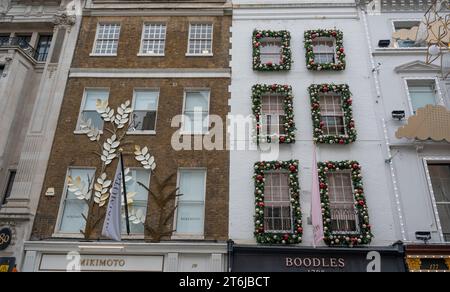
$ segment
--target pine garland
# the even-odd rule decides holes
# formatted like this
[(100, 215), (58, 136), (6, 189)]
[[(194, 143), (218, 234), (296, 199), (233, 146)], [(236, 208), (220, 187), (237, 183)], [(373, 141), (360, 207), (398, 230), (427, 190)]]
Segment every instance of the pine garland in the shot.
[[(308, 70), (331, 70), (338, 71), (345, 70), (346, 64), (344, 49), (343, 44), (343, 32), (339, 30), (332, 29), (328, 30), (318, 29), (320, 30), (309, 30), (304, 33), (304, 43), (306, 51), (306, 62)], [(335, 45), (336, 59), (334, 63), (330, 63), (320, 64), (315, 62), (315, 55), (313, 49), (313, 40), (319, 37), (329, 37), (335, 39)]]
[[(348, 246), (352, 247), (358, 245), (369, 244), (373, 236), (371, 232), (371, 226), (369, 222), (368, 210), (364, 192), (360, 164), (356, 161), (327, 161), (318, 163), (321, 202), (324, 232), (324, 242), (330, 246)], [(359, 227), (359, 233), (342, 233), (333, 232), (331, 216), (331, 211), (328, 190), (329, 189), (327, 173), (337, 172), (343, 170), (350, 170), (352, 179), (355, 203), (355, 208), (357, 212)]]
[[(300, 204), (300, 189), (298, 179), (298, 160), (291, 160), (289, 161), (264, 161), (255, 163), (254, 168), (255, 196), (255, 237), (257, 242), (263, 244), (294, 244), (301, 243), (303, 231), (302, 224), (302, 216)], [(291, 197), (291, 202), (293, 218), (293, 233), (277, 233), (265, 232), (264, 219), (264, 211), (265, 205), (264, 201), (265, 179), (266, 172), (276, 170), (287, 170), (289, 173), (289, 190)]]
[[(289, 32), (285, 30), (278, 31), (266, 30), (254, 30), (253, 35), (253, 39), (252, 43), (253, 47), (253, 69), (257, 71), (286, 71), (291, 69), (292, 58), (291, 53), (290, 43), (291, 37)], [(269, 63), (271, 62), (265, 64), (261, 63), (261, 40), (268, 37), (273, 38), (281, 38), (281, 49), (280, 62), (277, 64)]]
[[(315, 143), (332, 144), (348, 144), (356, 141), (357, 134), (355, 127), (355, 122), (353, 118), (351, 93), (347, 84), (313, 84), (308, 88), (311, 104), (313, 127), (313, 135)], [(344, 114), (344, 126), (346, 130), (346, 135), (325, 135), (323, 129), (325, 123), (322, 119), (320, 108), (320, 93), (334, 93), (340, 95), (342, 102), (342, 107)]]

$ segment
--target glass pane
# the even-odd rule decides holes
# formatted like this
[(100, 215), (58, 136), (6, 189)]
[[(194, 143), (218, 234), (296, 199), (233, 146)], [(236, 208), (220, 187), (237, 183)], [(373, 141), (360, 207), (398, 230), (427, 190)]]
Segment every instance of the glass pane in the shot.
[(158, 98), (159, 92), (157, 91), (135, 91), (135, 110), (146, 111), (156, 111), (157, 109)]
[(51, 44), (52, 39), (52, 35), (41, 35), (39, 39), (37, 48), (36, 49), (37, 56), (35, 56), (36, 59), (41, 62), (46, 61), (49, 51)]
[[(78, 179), (79, 177), (80, 181), (79, 187), (81, 191), (85, 193), (89, 191), (90, 187), (89, 183), (93, 183), (94, 179), (95, 171), (94, 169), (78, 169), (72, 168), (74, 169), (70, 169), (69, 174), (74, 181)], [(69, 199), (76, 199), (76, 195), (68, 190), (67, 191), (66, 198)]]
[(60, 231), (66, 233), (80, 233), (80, 230), (84, 230), (85, 224), (85, 220), (83, 219), (82, 214), (87, 216), (88, 208), (87, 202), (76, 199), (65, 200), (64, 210), (61, 222)]
[[(131, 234), (144, 234), (144, 225), (146, 217), (148, 201), (148, 191), (137, 182), (140, 182), (149, 188), (149, 182), (150, 172), (146, 170), (136, 169), (131, 169), (128, 175), (133, 178), (126, 183), (127, 189), (128, 199), (132, 199), (134, 203), (128, 205), (129, 211), (129, 218), (130, 230)], [(122, 232), (126, 234), (125, 210), (123, 207), (122, 212)]]
[(204, 201), (205, 193), (205, 170), (181, 170), (180, 173), (179, 193), (184, 195), (179, 197), (179, 201)]
[(275, 64), (279, 64), (281, 60), (281, 38), (264, 38), (261, 42), (260, 55), (261, 63), (266, 64), (270, 62), (270, 63)]
[[(79, 233), (81, 229), (84, 229), (85, 224), (85, 220), (83, 219), (82, 214), (87, 215), (88, 209), (88, 205), (85, 201), (77, 199), (74, 193), (67, 188), (65, 200), (63, 209), (64, 208), (61, 220), (60, 231), (68, 233)], [(74, 181), (81, 180), (77, 187), (84, 193), (89, 192), (91, 184), (94, 179), (95, 169), (70, 169), (69, 174)]]
[(91, 120), (91, 125), (96, 128), (101, 130), (103, 127), (104, 122), (100, 114), (96, 111), (84, 111), (82, 114), (82, 119), (87, 122), (89, 120)]
[(428, 89), (430, 90), (420, 90), (420, 88), (409, 87), (410, 92), (410, 96), (414, 112), (419, 108), (425, 107), (427, 104), (436, 105), (436, 100), (434, 90)]
[(439, 215), (441, 226), (444, 234), (448, 239), (450, 236), (450, 204), (438, 204), (437, 207)]
[(202, 203), (195, 204), (189, 203), (184, 203), (180, 201), (178, 204), (177, 217), (177, 233), (199, 234), (203, 234), (203, 230), (204, 220), (203, 216), (204, 210), (204, 204)]
[(133, 121), (132, 119), (133, 126), (135, 130), (144, 131), (153, 131), (155, 130), (156, 118), (156, 112), (154, 111), (147, 111), (149, 112), (141, 111), (136, 111), (134, 112), (133, 113)]
[(331, 211), (331, 215), (333, 230), (335, 232), (353, 232), (357, 231), (357, 218), (354, 206), (354, 198), (350, 173), (346, 172), (337, 172), (327, 174), (329, 189), (329, 195)]
[(194, 110), (204, 111), (208, 111), (208, 100), (209, 92), (207, 91), (197, 91), (193, 92), (188, 92), (186, 93), (186, 97), (185, 112), (194, 112)]
[(97, 90), (93, 89), (95, 90), (86, 90), (86, 96), (84, 110), (89, 110), (96, 111), (96, 103), (98, 99), (104, 101), (108, 100), (109, 95), (109, 91), (105, 90)]
[(431, 178), (433, 190), (435, 196), (435, 200), (438, 202), (444, 203), (442, 202), (449, 203), (450, 201), (450, 165), (442, 164), (438, 164), (434, 165), (429, 165), (430, 178)]

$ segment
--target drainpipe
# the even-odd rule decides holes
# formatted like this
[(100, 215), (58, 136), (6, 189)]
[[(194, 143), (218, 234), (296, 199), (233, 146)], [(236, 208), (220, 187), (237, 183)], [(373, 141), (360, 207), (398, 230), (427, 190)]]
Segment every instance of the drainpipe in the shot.
[(227, 263), (228, 267), (227, 268), (227, 272), (232, 272), (233, 256), (234, 241), (230, 239), (227, 242), (227, 255), (228, 259)]

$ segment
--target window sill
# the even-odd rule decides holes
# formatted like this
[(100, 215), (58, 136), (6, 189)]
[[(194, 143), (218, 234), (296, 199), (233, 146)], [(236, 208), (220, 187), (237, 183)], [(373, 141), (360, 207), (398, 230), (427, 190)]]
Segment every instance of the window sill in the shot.
[(81, 234), (75, 233), (64, 233), (59, 232), (52, 234), (51, 238), (60, 238), (77, 239), (84, 239), (84, 235), (80, 233)]
[(194, 54), (186, 53), (185, 56), (188, 57), (213, 57), (213, 56), (212, 52), (211, 54)]
[(165, 54), (152, 54), (142, 53), (138, 53), (137, 56), (142, 57), (165, 57)]
[(143, 131), (137, 130), (135, 131), (127, 131), (127, 135), (156, 135), (156, 131), (145, 130)]
[(422, 53), (427, 51), (427, 48), (423, 47), (406, 47), (402, 48), (390, 47), (388, 48), (375, 48), (374, 53), (394, 53), (399, 54), (407, 52), (416, 53)]
[(171, 236), (171, 240), (204, 240), (204, 235), (186, 234), (179, 234), (175, 233)]
[(92, 53), (88, 56), (95, 57), (117, 57), (117, 54), (98, 54)]
[[(78, 135), (85, 135), (89, 132), (88, 131), (80, 130), (77, 130), (73, 131), (73, 134)], [(101, 135), (103, 134), (103, 130), (99, 130), (99, 134)]]
[(180, 134), (180, 135), (185, 136), (205, 136), (210, 134), (210, 132), (209, 131), (205, 132), (185, 132), (181, 131)]
[(122, 240), (144, 240), (145, 238), (144, 234), (134, 235), (132, 235), (122, 234)]

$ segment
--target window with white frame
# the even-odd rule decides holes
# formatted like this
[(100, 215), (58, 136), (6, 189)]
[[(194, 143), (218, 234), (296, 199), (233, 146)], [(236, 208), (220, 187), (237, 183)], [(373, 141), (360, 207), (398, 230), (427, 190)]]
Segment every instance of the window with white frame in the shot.
[(136, 131), (149, 132), (155, 132), (156, 126), (157, 110), (158, 106), (159, 90), (147, 90), (142, 89), (142, 90), (134, 90), (133, 115), (131, 123), (132, 129)]
[(260, 42), (261, 43), (260, 50), (260, 55), (261, 63), (264, 64), (271, 63), (275, 65), (281, 64), (280, 63), (282, 55), (282, 38), (272, 38), (266, 37), (268, 38), (262, 38)]
[(344, 123), (344, 114), (342, 104), (342, 99), (340, 95), (336, 94), (320, 94), (319, 98), (320, 102), (321, 121), (324, 123), (323, 129), (323, 133), (327, 135), (332, 135), (336, 136), (341, 135), (345, 135), (346, 131)]
[(285, 135), (285, 126), (284, 128), (285, 116), (284, 101), (285, 97), (283, 95), (274, 93), (269, 93), (262, 96), (262, 110), (261, 108), (262, 115), (261, 119), (262, 129), (262, 134), (270, 136), (271, 135)]
[(440, 164), (429, 164), (428, 167), (432, 185), (433, 191), (435, 197), (436, 205), (439, 216), (440, 221), (443, 234), (446, 242), (450, 242), (450, 163), (442, 163)]
[(96, 39), (93, 52), (94, 55), (115, 55), (117, 54), (120, 32), (121, 27), (120, 24), (115, 24), (111, 23), (107, 24), (105, 23), (103, 24), (99, 23), (97, 30)]
[(352, 183), (351, 173), (346, 171), (338, 171), (327, 174), (328, 184), (328, 189), (330, 204), (333, 232), (339, 233), (340, 232), (358, 232), (358, 223), (357, 214), (354, 205), (354, 197)]
[(318, 64), (324, 64), (335, 63), (335, 42), (334, 38), (322, 37), (318, 37), (313, 40), (312, 45), (313, 43), (314, 62)]
[(144, 24), (142, 36), (141, 50), (141, 54), (150, 55), (164, 55), (165, 50), (166, 28), (166, 24), (159, 24), (151, 23), (149, 24)]
[[(60, 212), (60, 222), (58, 230), (62, 233), (80, 233), (80, 230), (84, 230), (86, 222), (83, 217), (88, 215), (88, 203), (84, 200), (78, 198), (79, 193), (91, 194), (95, 173), (95, 169), (91, 168), (69, 168), (68, 175), (66, 179), (65, 192), (63, 196), (63, 201)], [(70, 179), (73, 185), (69, 186)]]
[(180, 234), (203, 235), (204, 231), (204, 218), (206, 178), (206, 169), (181, 169), (179, 172), (179, 193), (181, 195), (178, 199), (176, 233)]
[(284, 171), (270, 172), (265, 174), (265, 184), (264, 188), (265, 194), (264, 201), (265, 205), (264, 210), (264, 225), (267, 232), (285, 232), (290, 233), (292, 230), (293, 222), (289, 188), (289, 173)]
[(425, 107), (427, 105), (437, 105), (437, 99), (436, 95), (437, 93), (435, 79), (431, 79), (429, 80), (407, 80), (407, 83), (411, 105), (414, 114), (419, 108)]
[(92, 126), (102, 131), (104, 122), (97, 110), (96, 106), (98, 99), (105, 103), (108, 99), (109, 95), (109, 91), (105, 89), (86, 89), (84, 94), (85, 94), (83, 102), (81, 106), (80, 114), (78, 123), (77, 128), (78, 131), (82, 130), (81, 127), (82, 121), (88, 122), (90, 120)]
[(188, 52), (189, 55), (212, 55), (213, 28), (213, 24), (202, 23), (200, 24), (190, 24)]
[(421, 47), (427, 46), (423, 43), (417, 43), (415, 37), (417, 36), (417, 32), (419, 28), (420, 22), (419, 20), (415, 21), (393, 21), (394, 31), (394, 36), (393, 38), (394, 42), (394, 46), (398, 48)]
[(209, 117), (209, 100), (210, 90), (190, 90), (185, 92), (185, 94), (183, 128), (183, 133), (202, 134), (207, 132), (209, 128), (208, 115)]
[[(150, 171), (143, 169), (130, 169), (128, 174), (125, 175), (126, 181), (127, 199), (133, 202), (128, 205), (129, 211), (130, 234), (144, 234), (144, 226), (146, 219), (148, 200), (148, 191), (144, 187), (139, 184), (140, 183), (144, 185), (149, 189), (150, 181)], [(126, 233), (125, 209), (122, 207), (122, 233)]]

